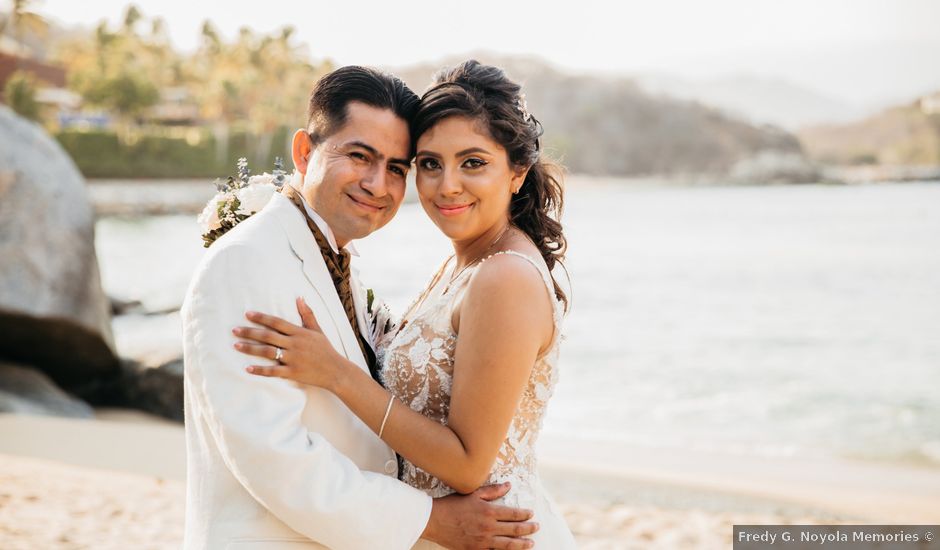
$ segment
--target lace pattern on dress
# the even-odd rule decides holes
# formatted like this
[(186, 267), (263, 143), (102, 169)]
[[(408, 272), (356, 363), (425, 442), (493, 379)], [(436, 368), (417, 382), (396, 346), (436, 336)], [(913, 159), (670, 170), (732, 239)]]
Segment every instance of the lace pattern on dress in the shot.
[[(451, 318), (456, 301), (465, 289), (473, 273), (488, 259), (498, 255), (513, 255), (525, 259), (539, 271), (546, 285), (553, 306), (554, 332), (550, 345), (536, 360), (520, 402), (486, 484), (512, 481), (513, 489), (500, 501), (511, 506), (531, 506), (538, 485), (535, 446), (542, 424), (547, 405), (558, 379), (557, 362), (563, 307), (555, 296), (553, 283), (546, 267), (528, 256), (514, 251), (500, 251), (461, 273), (447, 285), (442, 284), (441, 275), (449, 262), (445, 263), (432, 280), (427, 290), (417, 299), (399, 325), (398, 331), (380, 345), (378, 352), (384, 386), (415, 411), (446, 425), (449, 412), (452, 380), (457, 334), (452, 330)], [(402, 459), (401, 480), (436, 497), (445, 496), (454, 492), (450, 487), (406, 459)]]

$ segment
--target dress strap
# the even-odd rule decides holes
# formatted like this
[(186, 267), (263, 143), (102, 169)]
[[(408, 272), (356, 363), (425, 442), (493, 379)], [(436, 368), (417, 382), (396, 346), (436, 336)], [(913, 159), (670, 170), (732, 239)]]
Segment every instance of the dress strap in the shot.
[(561, 326), (564, 315), (564, 307), (560, 300), (556, 297), (554, 282), (547, 268), (543, 262), (538, 261), (526, 254), (513, 250), (503, 250), (494, 253), (486, 257), (478, 263), (477, 269), (487, 260), (495, 256), (504, 255), (510, 255), (522, 258), (529, 262), (540, 274), (546, 287), (553, 310), (553, 318), (554, 330), (551, 342), (548, 348), (543, 352), (543, 356), (553, 349), (554, 349), (561, 335)]
[(485, 257), (479, 262), (478, 267), (491, 258), (500, 255), (510, 255), (519, 257), (524, 259), (536, 268), (539, 272), (549, 291), (553, 299), (552, 301), (555, 302), (554, 284), (549, 273), (543, 263), (538, 261), (526, 254), (513, 250), (502, 250)]

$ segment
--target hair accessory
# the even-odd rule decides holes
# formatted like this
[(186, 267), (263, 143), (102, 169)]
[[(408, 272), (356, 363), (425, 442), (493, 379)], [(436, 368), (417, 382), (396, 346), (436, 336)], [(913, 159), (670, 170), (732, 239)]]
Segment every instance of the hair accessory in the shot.
[(519, 110), (522, 115), (524, 120), (529, 121), (532, 117), (528, 110), (526, 98), (525, 93), (520, 93), (516, 105), (517, 110)]

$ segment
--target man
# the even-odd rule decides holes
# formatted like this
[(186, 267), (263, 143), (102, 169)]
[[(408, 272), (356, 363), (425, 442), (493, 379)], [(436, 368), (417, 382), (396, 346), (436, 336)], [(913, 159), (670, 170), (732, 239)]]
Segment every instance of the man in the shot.
[(253, 377), (244, 370), (253, 360), (235, 350), (232, 328), (244, 324), (244, 312), (254, 309), (300, 323), (294, 299), (304, 297), (333, 346), (362, 368), (377, 373), (358, 282), (349, 269), (350, 240), (364, 237), (387, 223), (401, 206), (412, 150), (408, 124), (419, 100), (399, 79), (364, 67), (344, 67), (321, 78), (310, 99), (307, 129), (296, 132), (291, 150), (296, 170), (292, 185), (273, 197), (266, 207), (215, 242), (194, 275), (183, 309), (188, 470), (185, 549), (262, 548), (406, 549), (422, 537), (452, 548), (526, 548), (531, 541), (517, 537), (534, 532), (528, 511), (506, 508), (487, 502), (505, 494), (507, 486), (484, 487), (471, 495), (435, 499), (398, 481), (396, 454), (330, 392), (277, 379)]

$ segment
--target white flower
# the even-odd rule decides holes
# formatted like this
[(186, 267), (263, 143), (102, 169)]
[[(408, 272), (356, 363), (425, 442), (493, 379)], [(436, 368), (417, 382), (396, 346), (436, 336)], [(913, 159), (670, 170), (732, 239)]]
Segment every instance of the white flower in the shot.
[(202, 237), (204, 246), (208, 247), (221, 235), (245, 219), (263, 209), (277, 191), (285, 182), (282, 159), (276, 158), (274, 172), (251, 176), (245, 158), (240, 158), (237, 163), (238, 175), (227, 178), (225, 182), (216, 179), (215, 185), (219, 192), (208, 202), (197, 220), (204, 230)]
[(366, 315), (370, 329), (371, 342), (375, 350), (386, 347), (395, 334), (397, 325), (397, 321), (388, 306), (383, 302), (376, 300), (371, 311), (367, 311)]
[(265, 174), (250, 176), (248, 180), (248, 185), (263, 184), (273, 184), (275, 178), (274, 174), (264, 173)]
[(207, 203), (201, 214), (197, 218), (198, 223), (203, 227), (205, 233), (221, 227), (221, 222), (218, 215), (218, 209), (220, 202), (224, 202), (229, 198), (226, 193), (219, 192), (207, 202)]
[(264, 176), (256, 176), (252, 177), (247, 186), (242, 188), (237, 191), (237, 197), (240, 203), (237, 213), (243, 215), (249, 216), (259, 211), (265, 206), (276, 191), (276, 187), (271, 183), (267, 182), (263, 182), (259, 179), (257, 183), (250, 181), (259, 178), (264, 178), (266, 175), (270, 180), (274, 177), (266, 173)]

